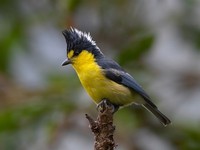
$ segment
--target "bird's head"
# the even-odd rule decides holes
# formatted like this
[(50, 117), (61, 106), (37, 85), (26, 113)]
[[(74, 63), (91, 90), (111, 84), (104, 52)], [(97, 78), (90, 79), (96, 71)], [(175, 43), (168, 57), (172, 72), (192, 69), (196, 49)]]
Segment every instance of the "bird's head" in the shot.
[(88, 60), (92, 57), (95, 59), (97, 59), (103, 56), (103, 54), (97, 46), (95, 42), (95, 41), (92, 40), (92, 38), (89, 33), (86, 33), (78, 30), (74, 28), (70, 28), (70, 29), (65, 30), (62, 32), (65, 38), (67, 45), (67, 58), (63, 63), (62, 65), (64, 66), (69, 64), (76, 65), (85, 62), (86, 64)]

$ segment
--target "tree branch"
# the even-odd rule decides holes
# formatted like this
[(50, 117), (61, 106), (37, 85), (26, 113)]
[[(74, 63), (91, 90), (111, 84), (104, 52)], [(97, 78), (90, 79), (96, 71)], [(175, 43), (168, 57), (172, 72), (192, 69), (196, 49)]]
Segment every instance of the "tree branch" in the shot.
[(115, 107), (106, 100), (105, 100), (101, 103), (100, 108), (101, 106), (101, 110), (99, 110), (97, 118), (97, 121), (95, 121), (87, 114), (86, 113), (86, 118), (88, 119), (90, 126), (91, 129), (94, 134), (95, 138), (94, 150), (114, 150), (114, 149), (116, 146), (115, 142), (113, 138), (114, 130), (115, 132), (115, 127), (113, 124), (113, 108)]

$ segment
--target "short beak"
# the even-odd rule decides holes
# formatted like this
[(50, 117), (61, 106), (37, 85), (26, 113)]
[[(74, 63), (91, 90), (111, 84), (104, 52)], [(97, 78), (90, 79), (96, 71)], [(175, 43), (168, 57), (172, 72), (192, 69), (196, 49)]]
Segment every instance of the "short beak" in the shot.
[(70, 59), (66, 59), (62, 64), (62, 66), (64, 66), (70, 64), (71, 64), (71, 60)]

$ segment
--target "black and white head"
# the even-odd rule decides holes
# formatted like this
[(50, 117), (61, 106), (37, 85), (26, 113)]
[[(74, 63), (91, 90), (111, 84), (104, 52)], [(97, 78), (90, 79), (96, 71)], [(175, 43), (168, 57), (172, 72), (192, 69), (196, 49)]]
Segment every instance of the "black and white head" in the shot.
[(65, 30), (62, 32), (65, 38), (67, 45), (67, 54), (68, 58), (71, 57), (75, 57), (79, 55), (83, 50), (85, 50), (93, 54), (95, 58), (96, 57), (99, 57), (103, 55), (99, 48), (96, 44), (94, 40), (92, 40), (92, 38), (89, 33), (84, 32), (80, 31), (77, 29), (71, 27), (70, 29)]

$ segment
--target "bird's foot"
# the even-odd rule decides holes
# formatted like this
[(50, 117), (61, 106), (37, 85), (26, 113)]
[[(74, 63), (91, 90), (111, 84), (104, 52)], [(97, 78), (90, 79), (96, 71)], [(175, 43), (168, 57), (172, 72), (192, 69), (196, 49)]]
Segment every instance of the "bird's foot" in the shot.
[(120, 108), (118, 107), (120, 106), (112, 104), (109, 100), (105, 99), (104, 99), (99, 103), (97, 105), (97, 110), (101, 112), (103, 112), (107, 109), (111, 109), (113, 114), (116, 112), (118, 112), (116, 111)]

